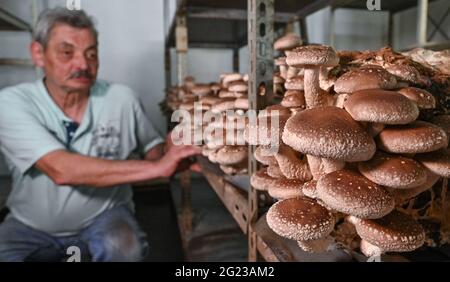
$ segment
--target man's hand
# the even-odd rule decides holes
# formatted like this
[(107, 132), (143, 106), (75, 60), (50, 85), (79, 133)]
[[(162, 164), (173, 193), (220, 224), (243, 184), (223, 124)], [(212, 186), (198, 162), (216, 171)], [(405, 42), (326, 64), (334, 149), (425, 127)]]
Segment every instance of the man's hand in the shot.
[[(165, 177), (169, 177), (182, 168), (179, 165), (183, 160), (189, 157), (194, 156), (202, 152), (199, 147), (190, 145), (178, 145), (180, 146), (175, 145), (169, 140), (166, 147), (166, 152), (164, 156), (158, 161), (158, 165), (161, 166), (162, 176)], [(194, 169), (198, 168), (194, 163), (194, 165), (188, 164)]]

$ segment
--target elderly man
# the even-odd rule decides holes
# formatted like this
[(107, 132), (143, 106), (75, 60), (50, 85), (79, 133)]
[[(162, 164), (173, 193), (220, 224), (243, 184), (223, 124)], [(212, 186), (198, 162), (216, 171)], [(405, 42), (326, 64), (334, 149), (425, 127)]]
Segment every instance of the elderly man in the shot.
[[(131, 184), (161, 177), (167, 177), (175, 173), (182, 159), (199, 153), (194, 146), (176, 146), (168, 139), (164, 142), (147, 118), (134, 92), (125, 86), (96, 80), (99, 65), (97, 32), (90, 18), (82, 11), (71, 11), (61, 8), (44, 11), (36, 24), (30, 49), (34, 63), (45, 71), (44, 79), (31, 83), (26, 83), (4, 89), (0, 93), (0, 147), (7, 160), (13, 179), (13, 188), (7, 203), (10, 213), (0, 227), (0, 261), (61, 260), (72, 245), (89, 254), (89, 258), (94, 261), (140, 261), (145, 255), (148, 248), (145, 238), (134, 217)], [(144, 160), (129, 160), (132, 153), (143, 155)]]

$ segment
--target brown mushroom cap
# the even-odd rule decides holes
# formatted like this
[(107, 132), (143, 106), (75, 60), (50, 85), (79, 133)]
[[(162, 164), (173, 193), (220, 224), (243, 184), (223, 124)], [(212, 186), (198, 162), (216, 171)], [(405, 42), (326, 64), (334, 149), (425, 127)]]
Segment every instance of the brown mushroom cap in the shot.
[(192, 86), (191, 92), (196, 95), (199, 96), (205, 96), (211, 93), (211, 87), (209, 85), (203, 84), (198, 84), (193, 87)]
[(246, 146), (224, 146), (217, 151), (217, 154), (216, 159), (218, 163), (225, 165), (232, 165), (237, 164), (247, 159), (248, 151), (248, 147)]
[(263, 150), (261, 146), (258, 146), (255, 151), (254, 154), (255, 159), (259, 162), (265, 165), (267, 165), (276, 164), (277, 162), (274, 156), (272, 155), (268, 155), (264, 154)]
[(303, 182), (297, 179), (292, 179), (280, 178), (275, 181), (274, 180), (270, 186), (269, 185), (268, 191), (269, 195), (274, 198), (280, 200), (298, 197), (303, 196), (302, 189), (301, 191), (301, 186)]
[(393, 210), (394, 206), (394, 198), (382, 187), (370, 181), (361, 175), (355, 172), (347, 170), (340, 170), (328, 174), (320, 178), (317, 182), (317, 195), (327, 206), (335, 210), (362, 218), (379, 218), (387, 214)]
[(426, 183), (427, 175), (425, 168), (417, 162), (411, 159), (396, 155), (391, 155), (378, 151), (372, 159), (368, 161), (359, 163), (358, 168), (361, 174), (373, 182), (380, 185), (392, 188), (403, 189), (413, 188)]
[(283, 142), (298, 151), (307, 154), (319, 157), (339, 160), (352, 162), (355, 161), (362, 161), (370, 159), (375, 152), (375, 144), (373, 140), (363, 128), (355, 121), (351, 117), (345, 110), (335, 107), (329, 106), (310, 109), (299, 112), (290, 118), (287, 122), (282, 136)]
[(277, 50), (282, 51), (291, 49), (296, 47), (302, 44), (302, 42), (301, 37), (294, 33), (289, 33), (276, 40), (274, 43), (274, 49)]
[(306, 104), (304, 95), (303, 91), (293, 90), (289, 90), (285, 92), (284, 97), (281, 102), (280, 105), (284, 107), (291, 108), (305, 108)]
[(334, 90), (338, 93), (352, 93), (360, 90), (371, 89), (393, 89), (397, 86), (397, 82), (394, 76), (381, 67), (372, 65), (368, 65), (359, 68), (359, 69), (352, 70), (344, 74), (337, 79), (334, 85)]
[(222, 81), (224, 85), (227, 85), (234, 81), (243, 80), (243, 78), (242, 74), (238, 73), (226, 73), (228, 74), (223, 74), (221, 75)]
[(240, 92), (233, 92), (226, 90), (220, 90), (218, 94), (219, 98), (227, 99), (230, 98), (240, 98), (245, 96), (245, 94)]
[(331, 67), (337, 65), (339, 61), (339, 58), (333, 48), (329, 46), (321, 45), (308, 45), (304, 46), (301, 46), (294, 49), (287, 54), (286, 63), (290, 66), (301, 68), (309, 66), (318, 66)]
[(235, 108), (235, 99), (231, 98), (233, 99), (222, 99), (222, 101), (218, 102), (211, 106), (211, 110), (213, 113), (217, 113), (226, 111)]
[(274, 232), (283, 237), (300, 241), (320, 239), (328, 235), (333, 230), (334, 224), (334, 218), (328, 210), (313, 200), (303, 197), (298, 197), (279, 201), (271, 206), (266, 217), (268, 225)]
[(250, 178), (250, 182), (251, 186), (255, 188), (257, 190), (264, 191), (268, 190), (274, 178), (270, 177), (267, 173), (267, 168), (263, 168), (253, 173)]
[(200, 102), (203, 104), (215, 105), (214, 104), (221, 101), (221, 99), (215, 96), (204, 96), (200, 98), (199, 101)]
[(433, 117), (430, 122), (442, 128), (446, 133), (449, 138), (450, 136), (450, 115), (439, 115)]
[(278, 164), (272, 164), (267, 167), (267, 173), (269, 176), (274, 178), (277, 179), (285, 178), (285, 177), (280, 168)]
[(414, 157), (424, 166), (432, 172), (440, 176), (448, 178), (450, 177), (450, 149), (445, 148), (440, 150), (424, 154), (419, 154)]
[(426, 79), (423, 78), (419, 72), (414, 66), (406, 65), (394, 64), (390, 64), (392, 65), (385, 66), (386, 70), (390, 73), (398, 77), (400, 80), (415, 84), (422, 84), (426, 83)]
[(419, 114), (419, 110), (416, 104), (401, 94), (391, 91), (387, 91), (379, 89), (372, 89), (354, 92), (344, 103), (344, 107), (354, 120), (368, 122), (388, 124), (406, 124), (416, 120)]
[(415, 197), (423, 192), (424, 192), (432, 188), (436, 182), (440, 179), (439, 175), (434, 174), (430, 170), (426, 169), (427, 176), (426, 181), (425, 183), (417, 187), (416, 187), (409, 189), (391, 189), (390, 193), (394, 196), (396, 203), (396, 204), (400, 204), (406, 200), (408, 200)]
[(302, 75), (298, 75), (286, 80), (284, 84), (285, 88), (288, 90), (304, 90), (304, 76)]
[(231, 82), (228, 88), (229, 91), (234, 92), (247, 92), (248, 88), (248, 84), (245, 82), (241, 80), (237, 81), (235, 81)]
[(290, 109), (280, 105), (272, 105), (267, 107), (263, 110), (259, 111), (258, 116), (258, 118), (270, 116), (274, 116), (276, 115), (282, 117), (280, 116), (288, 117), (292, 114), (291, 113)]
[(302, 159), (298, 156), (297, 152), (296, 152), (291, 148), (283, 144), (278, 148), (278, 152), (274, 156), (282, 173), (286, 178), (293, 179), (297, 179), (303, 181), (309, 181), (312, 177), (311, 172), (310, 172), (306, 158)]
[(425, 238), (425, 233), (421, 225), (411, 217), (394, 209), (390, 214), (378, 219), (357, 219), (355, 225), (358, 234), (361, 238), (387, 252), (405, 252), (412, 251), (423, 245)]
[(384, 151), (394, 153), (422, 153), (434, 151), (448, 146), (448, 139), (446, 134), (442, 128), (427, 122), (421, 121), (416, 121), (410, 124), (398, 126), (391, 126), (384, 129), (377, 137), (377, 146)]
[[(278, 119), (278, 122), (276, 122), (276, 118), (272, 121), (272, 118), (268, 118), (263, 116), (264, 117), (258, 117), (257, 122), (250, 122), (246, 125), (244, 133), (244, 137), (246, 142), (251, 145), (276, 145), (281, 144), (281, 138), (285, 124), (286, 124), (287, 117), (281, 115)], [(273, 121), (276, 123), (272, 124), (272, 122)]]
[(436, 106), (436, 102), (434, 96), (429, 92), (423, 89), (418, 88), (414, 87), (405, 87), (407, 88), (402, 88), (396, 91), (398, 92), (417, 104), (418, 108), (425, 109), (434, 109)]

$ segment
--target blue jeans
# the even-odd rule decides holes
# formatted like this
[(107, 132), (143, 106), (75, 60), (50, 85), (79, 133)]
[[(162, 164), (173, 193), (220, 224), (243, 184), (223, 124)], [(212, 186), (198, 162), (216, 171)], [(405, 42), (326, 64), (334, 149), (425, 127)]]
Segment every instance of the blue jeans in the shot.
[(70, 258), (73, 262), (74, 256), (79, 256), (82, 261), (139, 261), (146, 257), (148, 250), (148, 245), (145, 234), (140, 228), (132, 212), (126, 206), (119, 206), (106, 211), (96, 217), (92, 223), (78, 234), (71, 236), (53, 236), (25, 225), (10, 215), (0, 226), (0, 261), (64, 261)]

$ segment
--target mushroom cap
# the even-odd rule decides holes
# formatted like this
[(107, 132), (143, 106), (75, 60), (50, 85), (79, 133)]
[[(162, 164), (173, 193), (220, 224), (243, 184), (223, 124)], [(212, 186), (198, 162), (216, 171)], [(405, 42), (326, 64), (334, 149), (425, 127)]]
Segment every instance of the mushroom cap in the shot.
[(266, 217), (268, 225), (274, 232), (283, 237), (299, 241), (312, 240), (320, 239), (330, 234), (333, 229), (335, 221), (331, 213), (324, 207), (319, 204), (314, 200), (303, 197), (298, 197), (279, 201), (270, 207)]
[(230, 83), (234, 81), (243, 80), (243, 78), (242, 74), (238, 73), (226, 73), (228, 74), (223, 74), (221, 75), (222, 81), (224, 85), (228, 85)]
[(424, 230), (420, 224), (410, 216), (395, 210), (383, 217), (378, 219), (357, 219), (355, 225), (358, 234), (362, 239), (379, 248), (386, 252), (406, 252), (415, 250), (423, 245), (425, 238), (425, 234)]
[(291, 148), (285, 145), (281, 144), (279, 148), (278, 147), (278, 151), (274, 156), (282, 173), (286, 178), (293, 179), (297, 179), (303, 181), (309, 181), (312, 177), (306, 158), (300, 158), (297, 152)]
[(274, 49), (277, 50), (282, 51), (291, 49), (296, 47), (302, 44), (302, 42), (301, 37), (294, 33), (289, 33), (276, 40), (274, 43)]
[(244, 96), (245, 94), (241, 92), (233, 92), (226, 90), (220, 90), (218, 94), (219, 98), (225, 98), (223, 99), (232, 98), (240, 98)]
[(311, 180), (309, 181), (304, 183), (301, 188), (304, 195), (310, 198), (315, 199), (318, 197), (317, 192), (317, 180)]
[(252, 187), (253, 187), (257, 190), (263, 191), (267, 191), (269, 188), (271, 184), (274, 179), (267, 174), (267, 168), (262, 168), (257, 171), (251, 175), (250, 179), (250, 183)]
[(446, 148), (440, 150), (428, 153), (416, 155), (416, 159), (424, 166), (432, 172), (440, 176), (448, 178), (450, 177), (450, 149)]
[(426, 169), (427, 176), (426, 181), (425, 183), (417, 187), (416, 187), (409, 189), (391, 189), (391, 193), (394, 197), (396, 201), (396, 204), (401, 204), (403, 201), (408, 200), (415, 197), (423, 192), (424, 192), (432, 188), (436, 182), (440, 179), (440, 176), (431, 172), (430, 170)]
[(267, 174), (271, 177), (275, 178), (276, 179), (284, 179), (285, 177), (280, 168), (278, 164), (276, 163), (277, 164), (272, 164), (267, 167)]
[(413, 159), (407, 158), (401, 156), (388, 154), (378, 151), (372, 159), (368, 161), (359, 163), (358, 166), (360, 173), (373, 182), (380, 185), (392, 188), (403, 189), (413, 188), (426, 183), (427, 175), (425, 168)]
[(249, 107), (248, 98), (238, 98), (234, 101), (235, 105), (234, 107), (237, 109), (248, 109)]
[(237, 99), (232, 98), (230, 99), (222, 99), (222, 101), (218, 102), (211, 106), (211, 110), (213, 113), (217, 113), (222, 112), (236, 108), (235, 107), (235, 100)]
[(351, 117), (345, 110), (331, 106), (327, 106), (305, 110), (297, 113), (287, 120), (283, 133), (283, 142), (298, 151), (307, 154), (314, 156), (351, 162), (368, 160), (372, 157), (376, 150), (375, 143), (371, 136), (355, 121)]
[(416, 104), (401, 94), (395, 92), (378, 89), (371, 89), (354, 92), (345, 102), (344, 107), (354, 120), (368, 122), (388, 124), (406, 124), (416, 120), (419, 115), (419, 110)]
[(394, 198), (382, 187), (370, 181), (358, 173), (347, 170), (340, 170), (328, 174), (318, 179), (316, 188), (318, 197), (329, 207), (335, 210), (361, 218), (380, 218), (392, 211), (394, 207)]
[(201, 102), (203, 104), (213, 105), (214, 104), (220, 101), (221, 101), (221, 99), (215, 96), (204, 96), (199, 98), (199, 102)]
[(416, 121), (410, 124), (398, 126), (390, 126), (383, 129), (377, 137), (377, 146), (384, 151), (394, 153), (422, 153), (434, 151), (448, 146), (448, 141), (447, 135), (443, 129), (430, 123), (422, 121)]
[(304, 90), (304, 76), (302, 75), (297, 75), (293, 77), (286, 80), (284, 84), (285, 88), (288, 90)]
[(423, 89), (414, 87), (405, 87), (407, 88), (402, 88), (396, 91), (398, 92), (417, 104), (418, 108), (425, 109), (434, 109), (436, 106), (436, 101), (433, 95), (429, 92)]
[(301, 46), (294, 49), (287, 54), (286, 63), (290, 66), (298, 68), (302, 68), (316, 66), (333, 67), (339, 63), (339, 58), (333, 48), (329, 46), (321, 45), (307, 45), (305, 46)]
[(392, 65), (385, 66), (386, 70), (390, 73), (396, 76), (401, 80), (406, 81), (410, 83), (417, 84), (422, 84), (426, 81), (424, 79), (419, 72), (414, 66), (409, 65), (391, 64)]
[(291, 112), (289, 108), (279, 105), (272, 105), (267, 107), (263, 110), (259, 111), (258, 116), (258, 118), (272, 116), (280, 116), (289, 117), (291, 114)]
[(191, 92), (196, 95), (199, 96), (205, 96), (211, 93), (211, 87), (209, 85), (203, 84), (198, 84), (193, 87), (192, 86)]
[(247, 92), (248, 88), (248, 84), (245, 82), (241, 80), (237, 80), (239, 81), (234, 81), (229, 84), (228, 90), (232, 92)]
[(367, 65), (350, 71), (344, 74), (338, 78), (335, 82), (334, 86), (334, 90), (338, 93), (342, 94), (347, 93), (352, 93), (360, 90), (371, 89), (393, 89), (396, 87), (397, 83), (395, 76), (394, 76), (381, 67), (372, 65)]
[(284, 107), (291, 108), (304, 108), (306, 105), (305, 99), (303, 91), (293, 90), (289, 90), (285, 92), (284, 97), (281, 102), (280, 105)]
[(248, 151), (248, 147), (246, 146), (224, 146), (217, 151), (217, 155), (216, 158), (217, 162), (223, 165), (233, 165), (242, 162), (247, 159)]
[(450, 134), (450, 115), (437, 115), (432, 118), (430, 122), (442, 128), (446, 133), (449, 138)]
[(301, 186), (303, 182), (297, 179), (280, 178), (275, 181), (273, 181), (271, 186), (269, 186), (268, 191), (269, 195), (274, 198), (280, 200), (298, 197), (303, 196), (302, 189), (301, 191)]
[(268, 155), (264, 154), (264, 151), (261, 146), (258, 146), (255, 150), (254, 152), (254, 156), (257, 161), (265, 165), (270, 165), (275, 164), (277, 163), (276, 158), (272, 155)]

